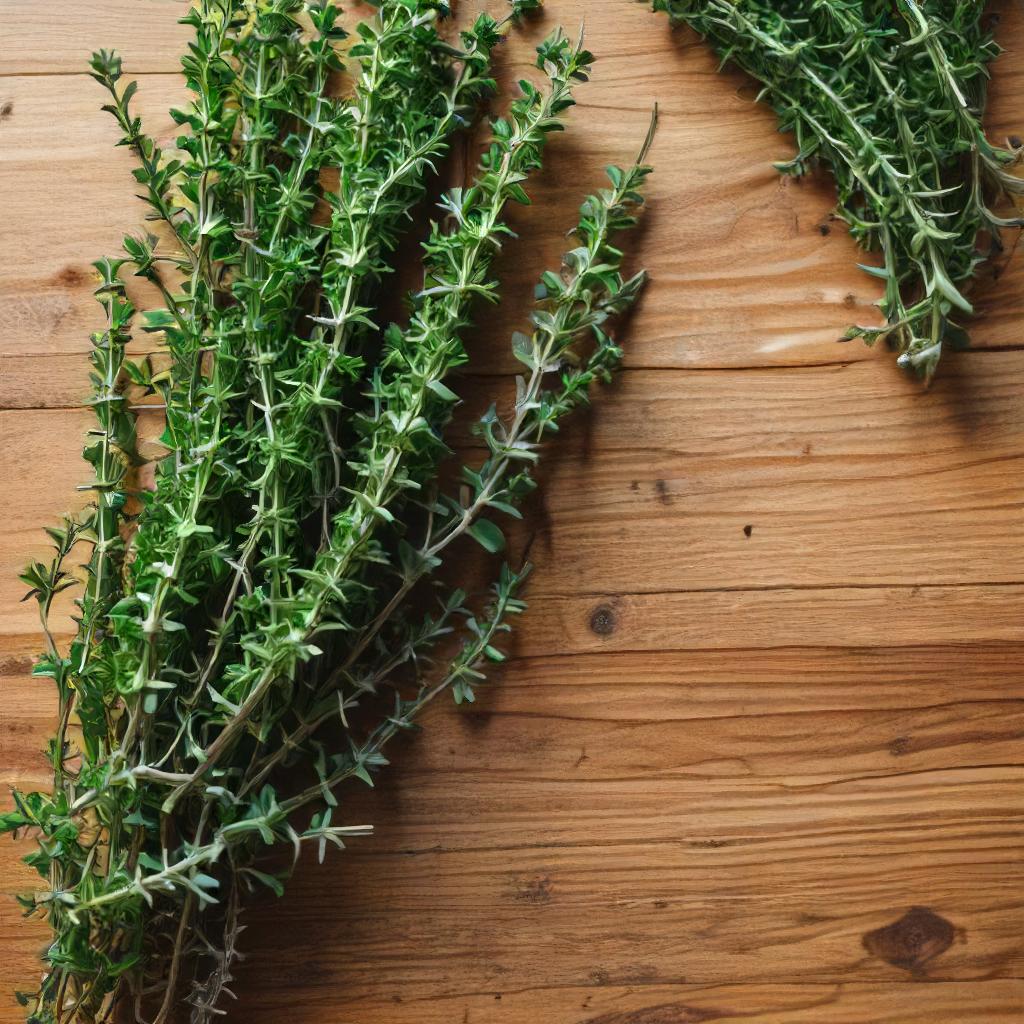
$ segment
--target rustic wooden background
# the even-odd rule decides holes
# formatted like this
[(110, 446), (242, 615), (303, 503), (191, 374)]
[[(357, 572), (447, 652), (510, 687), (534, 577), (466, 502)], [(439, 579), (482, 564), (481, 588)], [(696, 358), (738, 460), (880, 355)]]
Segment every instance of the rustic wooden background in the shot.
[[(519, 223), (530, 236), (504, 262), (511, 287), (475, 372), (503, 374), (506, 330), (520, 322), (535, 274), (557, 254), (582, 190), (599, 184), (604, 163), (630, 159), (656, 98), (663, 112), (642, 253), (654, 281), (626, 334), (627, 369), (552, 460), (535, 527), (530, 611), (498, 682), (472, 710), (437, 709), (377, 792), (356, 797), (349, 820), (377, 822), (379, 834), (322, 867), (303, 865), (288, 898), (253, 910), (234, 1021), (324, 1020), (333, 1024), (811, 1024), (990, 1024), (1024, 1020), (1022, 858), (1024, 643), (1024, 341), (1024, 259), (978, 290), (977, 351), (947, 357), (930, 392), (898, 372), (888, 354), (834, 341), (848, 321), (872, 318), (875, 289), (831, 209), (828, 181), (781, 181), (769, 164), (791, 150), (741, 75), (720, 76), (702, 44), (626, 0), (550, 0), (545, 25), (586, 23), (598, 70)], [(166, 108), (180, 96), (181, 0), (71, 0), (57, 8), (27, 0), (0, 0), (0, 784), (46, 784), (40, 749), (51, 726), (51, 694), (27, 675), (40, 639), (15, 571), (44, 547), (40, 529), (75, 501), (88, 333), (97, 323), (88, 265), (141, 223), (125, 154), (83, 66), (91, 47), (116, 45), (141, 83), (139, 105), (156, 135), (174, 137)], [(990, 129), (999, 137), (1024, 128), (1024, 10), (1002, 2), (1004, 55), (995, 68)], [(43, 934), (0, 901), (0, 991), (31, 984)], [(32, 885), (13, 844), (0, 844), (0, 888), (11, 893)], [(503, 79), (521, 72), (540, 24), (502, 50)], [(8, 995), (0, 996), (0, 1023), (21, 1019)]]

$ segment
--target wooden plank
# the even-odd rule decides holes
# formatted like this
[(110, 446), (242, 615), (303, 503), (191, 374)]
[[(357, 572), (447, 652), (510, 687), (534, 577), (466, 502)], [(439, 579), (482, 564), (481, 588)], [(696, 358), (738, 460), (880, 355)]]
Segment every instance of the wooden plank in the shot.
[[(1006, 897), (1021, 878), (1019, 793), (1022, 769), (998, 764), (1015, 752), (1021, 709), (1005, 702), (961, 700), (948, 707), (880, 711), (873, 699), (857, 710), (786, 712), (780, 726), (754, 701), (745, 713), (694, 718), (691, 703), (676, 706), (683, 716), (650, 715), (660, 705), (643, 685), (620, 683), (615, 717), (572, 704), (550, 715), (535, 689), (515, 682), (535, 669), (519, 665), (483, 708), (459, 716), (439, 708), (431, 717), (426, 741), (403, 745), (397, 770), (379, 794), (356, 793), (346, 804), (346, 820), (382, 823), (373, 843), (361, 844), (339, 864), (346, 884), (324, 886), (337, 869), (306, 865), (293, 883), (291, 899), (256, 909), (254, 955), (267, 958), (282, 932), (294, 937), (287, 952), (273, 954), (283, 973), (297, 975), (318, 946), (332, 949), (331, 967), (317, 981), (341, 986), (350, 1001), (380, 997), (372, 964), (394, 960), (404, 967), (387, 985), (413, 998), (425, 991), (450, 991), (444, 966), (459, 953), (467, 957), (459, 982), (463, 990), (485, 989), (517, 972), (544, 987), (670, 981), (886, 980), (1010, 977), (1018, 970), (1020, 903)], [(957, 928), (970, 921), (969, 933), (911, 972), (864, 954), (863, 936), (900, 919), (906, 905), (922, 903)], [(12, 705), (34, 733), (43, 725), (37, 700), (19, 698), (16, 683)], [(771, 921), (771, 936), (748, 941), (751, 914)], [(803, 691), (777, 672), (774, 684), (795, 703)], [(586, 943), (570, 941), (586, 921)], [(700, 663), (689, 676), (708, 685)], [(304, 924), (317, 904), (316, 929)], [(993, 873), (1009, 888), (993, 892)], [(554, 674), (549, 668), (538, 676), (548, 686)], [(428, 891), (430, 914), (418, 914)]]
[(825, 593), (814, 588), (649, 594), (553, 597), (545, 602), (545, 617), (535, 616), (528, 639), (537, 649), (637, 651), (706, 649), (756, 649), (768, 647), (862, 647), (898, 645), (901, 637), (910, 644), (1021, 642), (1024, 638), (1024, 623), (1021, 616), (1024, 586), (919, 586), (837, 587)]
[[(536, 600), (553, 595), (635, 593), (855, 586), (1011, 584), (1024, 578), (1024, 488), (1018, 468), (1024, 416), (1017, 398), (1024, 384), (1024, 352), (961, 356), (958, 377), (947, 376), (928, 396), (882, 362), (781, 373), (777, 370), (704, 372), (632, 371), (601, 397), (600, 414), (579, 418), (551, 448), (540, 512), (515, 531), (514, 551), (542, 527), (532, 558), (543, 552), (548, 562), (530, 585)], [(63, 486), (65, 506), (81, 501), (70, 485), (85, 476), (79, 449), (91, 414), (76, 410), (0, 411), (0, 431), (23, 431), (24, 440), (0, 453), (0, 473), (16, 485), (0, 499), (12, 544), (0, 551), (0, 599), (14, 605), (19, 592), (14, 573), (29, 553), (41, 553), (46, 540), (39, 529)], [(478, 407), (495, 386), (507, 394), (504, 382), (475, 380), (461, 386), (469, 394), (487, 387), (471, 404)], [(26, 607), (19, 621), (27, 624), (32, 610)]]
[[(122, 236), (144, 229), (142, 204), (133, 199), (132, 155), (116, 145), (119, 133), (112, 119), (97, 109), (102, 101), (100, 86), (85, 76), (66, 77), (24, 77), (0, 79), (0, 95), (11, 110), (0, 126), (0, 176), (8, 183), (4, 214), (0, 221), (0, 250), (18, 255), (0, 267), (0, 407), (78, 405), (86, 398), (89, 334), (100, 327), (100, 311), (91, 294), (95, 286), (92, 260), (119, 253)], [(143, 76), (138, 96), (139, 111), (164, 144), (175, 136), (167, 108), (181, 89), (172, 78)], [(133, 298), (145, 305), (151, 304), (151, 294), (131, 282)], [(62, 131), (50, 130), (54, 111), (61, 111)], [(61, 224), (61, 230), (40, 230), (43, 225)], [(141, 350), (153, 347), (147, 338)]]
[[(359, 1018), (340, 1016), (338, 1024), (452, 1024), (516, 1024), (520, 1021), (556, 1020), (581, 1024), (694, 1024), (713, 1021), (725, 1024), (817, 1024), (827, 1019), (853, 1024), (930, 1024), (941, 1019), (957, 1020), (957, 1024), (988, 1024), (992, 1021), (1016, 1019), (1023, 1003), (1020, 988), (1012, 982), (918, 986), (915, 991), (895, 992), (882, 985), (782, 986), (701, 986), (634, 983), (604, 986), (593, 984), (555, 989), (537, 987), (523, 990), (483, 992), (423, 999), (397, 993), (388, 1002), (359, 1006)], [(335, 1012), (336, 991), (327, 983), (305, 981), (300, 998)], [(285, 979), (280, 998), (274, 997), (268, 1012), (285, 1012), (294, 1007), (297, 986)], [(248, 999), (243, 1005), (247, 1012), (261, 1012)]]
[[(353, 1019), (389, 989), (411, 997), (526, 987), (556, 989), (566, 986), (693, 981), (698, 984), (756, 983), (888, 982), (892, 988), (919, 988), (919, 980), (981, 980), (1009, 976), (1021, 966), (1012, 957), (1021, 908), (992, 907), (982, 871), (940, 866), (933, 880), (905, 865), (898, 879), (888, 878), (880, 863), (897, 855), (897, 847), (878, 855), (872, 879), (835, 878), (839, 899), (823, 887), (813, 894), (779, 881), (758, 880), (757, 873), (709, 864), (689, 871), (676, 868), (687, 856), (656, 843), (633, 846), (617, 843), (530, 858), (505, 848), (488, 859), (425, 853), (422, 874), (411, 866), (420, 857), (397, 854), (363, 873), (357, 857), (342, 874), (350, 900), (362, 905), (338, 917), (325, 871), (318, 882), (300, 875), (292, 884), (306, 894), (302, 903), (287, 900), (252, 915), (252, 958), (275, 959), (282, 974), (296, 976), (320, 947), (333, 953), (317, 959), (324, 983), (346, 993), (337, 1003), (351, 1006)], [(899, 921), (908, 910), (904, 896), (912, 889), (924, 890), (932, 901), (925, 907), (956, 933), (958, 917), (974, 926), (965, 942), (947, 945), (922, 971), (910, 972), (867, 953), (864, 936)], [(702, 887), (723, 876), (733, 878), (716, 898), (676, 899), (679, 888)], [(660, 885), (643, 888), (635, 882), (641, 865), (657, 861), (662, 870)], [(304, 936), (303, 906), (319, 905), (325, 919)], [(422, 912), (424, 885), (435, 895), (429, 915)], [(291, 949), (279, 954), (281, 935), (295, 936)], [(398, 964), (382, 979), (373, 970), (380, 964)], [(941, 818), (941, 826), (966, 841), (951, 820)], [(822, 858), (816, 869), (827, 874), (837, 862)], [(900, 833), (899, 855), (907, 859), (908, 836)], [(244, 1019), (273, 1020), (263, 1009)], [(388, 886), (366, 881), (384, 876)]]
[[(80, 74), (87, 64), (91, 52), (101, 48), (116, 49), (124, 58), (126, 71), (133, 74), (141, 70), (171, 73), (180, 70), (179, 56), (187, 42), (189, 29), (176, 23), (191, 5), (183, 0), (77, 0), (62, 6), (59, 25), (40, 15), (38, 9), (22, 0), (0, 0), (0, 21), (4, 26), (4, 45), (0, 54), (0, 76), (56, 74)], [(5, 86), (0, 82), (0, 94)]]
[[(661, 655), (654, 659), (621, 654), (606, 665), (595, 655), (559, 660), (518, 657), (487, 695), (485, 706), (456, 713), (437, 711), (430, 731), (442, 730), (445, 739), (462, 736), (451, 752), (439, 740), (415, 746), (417, 769), (404, 772), (420, 787), (434, 775), (479, 771), (481, 732), (501, 765), (516, 766), (518, 737), (533, 751), (543, 748), (545, 759), (530, 766), (535, 781), (623, 781), (645, 777), (664, 780), (713, 774), (718, 781), (799, 778), (803, 786), (942, 770), (951, 765), (973, 768), (982, 762), (1011, 764), (1020, 733), (1024, 697), (1007, 697), (972, 672), (970, 684), (936, 691), (935, 675), (922, 668), (928, 687), (883, 681), (871, 687), (868, 673), (853, 667), (900, 662), (897, 648), (874, 652), (838, 651), (833, 658), (847, 686), (869, 687), (870, 698), (846, 699), (817, 679), (823, 706), (804, 707), (803, 700), (816, 681), (794, 684), (778, 670), (821, 660), (821, 651), (786, 650), (757, 658), (777, 667), (752, 671), (746, 684), (729, 678), (711, 685), (706, 678), (716, 663), (731, 664), (720, 652), (688, 651), (684, 658)], [(41, 753), (53, 716), (48, 683), (15, 675), (9, 663), (2, 676), (7, 697), (6, 730), (0, 734), (0, 784), (43, 784), (47, 772)], [(1003, 674), (1020, 648), (996, 660), (976, 646), (950, 662), (999, 664)], [(901, 660), (924, 659), (939, 652), (918, 648)], [(760, 722), (770, 722), (780, 735), (762, 735)], [(729, 751), (743, 751), (742, 757), (730, 758)]]
[[(1001, 775), (991, 768), (854, 779), (820, 786), (789, 777), (736, 781), (728, 768), (737, 748), (726, 742), (709, 761), (707, 722), (675, 730), (674, 757), (703, 757), (695, 779), (661, 759), (652, 773), (644, 746), (622, 724), (615, 742), (596, 745), (597, 759), (610, 746), (637, 774), (595, 782), (573, 781), (590, 767), (586, 759), (550, 778), (537, 778), (535, 765), (548, 760), (558, 731), (580, 731), (578, 719), (549, 724), (543, 740), (519, 719), (507, 727), (518, 736), (512, 753), (500, 744), (500, 712), (451, 735), (452, 715), (429, 738), (437, 760), (418, 767), (419, 750), (403, 750), (394, 785), (372, 802), (358, 798), (346, 806), (346, 820), (383, 822), (371, 845), (339, 865), (341, 889), (325, 884), (323, 868), (305, 867), (292, 884), (304, 904), (319, 907), (317, 932), (283, 950), (277, 937), (299, 935), (301, 904), (271, 903), (254, 913), (254, 957), (274, 955), (288, 975), (311, 961), (321, 971), (314, 981), (361, 1020), (382, 993), (373, 968), (386, 962), (388, 990), (411, 1000), (459, 994), (458, 1009), (472, 1005), (469, 993), (492, 991), (675, 982), (890, 981), (895, 987), (918, 979), (1015, 977), (1019, 971), (1020, 905), (992, 891), (991, 878), (1019, 879), (1018, 768)], [(922, 905), (955, 929), (968, 919), (974, 930), (928, 962), (908, 971), (867, 953), (866, 936), (901, 919), (912, 905)], [(256, 1019), (273, 1019), (273, 1009), (250, 1001)], [(859, 735), (860, 718), (852, 715), (845, 736)]]

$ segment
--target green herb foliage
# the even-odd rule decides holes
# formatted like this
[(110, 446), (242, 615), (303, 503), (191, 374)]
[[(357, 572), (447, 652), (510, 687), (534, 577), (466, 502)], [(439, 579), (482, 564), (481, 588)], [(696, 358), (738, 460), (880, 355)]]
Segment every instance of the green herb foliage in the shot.
[[(45, 915), (53, 931), (40, 990), (20, 997), (36, 1023), (108, 1021), (128, 996), (143, 1019), (166, 1022), (186, 998), (195, 1022), (213, 1019), (230, 984), (245, 894), (260, 888), (281, 894), (287, 876), (267, 854), (311, 844), (320, 854), (369, 829), (340, 822), (344, 782), (372, 783), (389, 743), (440, 693), (471, 702), (523, 601), (518, 595), (527, 570), (502, 566), (489, 599), (472, 600), (453, 571), (437, 576), (453, 544), (468, 536), (494, 555), (506, 546), (500, 518), (519, 516), (545, 439), (619, 363), (608, 321), (636, 301), (645, 276), (623, 277), (613, 236), (634, 224), (648, 167), (640, 159), (583, 202), (573, 247), (540, 284), (530, 332), (513, 336), (512, 352), (523, 368), (507, 416), (492, 405), (477, 425), (482, 456), (451, 476), (446, 431), (458, 398), (452, 373), (468, 361), (462, 338), (478, 303), (498, 301), (493, 259), (514, 237), (504, 219), (510, 203), (529, 203), (525, 186), (593, 63), (589, 52), (556, 31), (537, 48), (542, 85), (523, 81), (505, 116), (495, 120), (472, 182), (446, 192), (421, 251), (422, 280), (403, 323), (384, 323), (380, 308), (400, 240), (452, 140), (495, 89), (489, 62), (506, 26), (483, 14), (455, 41), (438, 27), (448, 10), (437, 0), (379, 0), (376, 15), (347, 36), (334, 6), (324, 0), (200, 0), (184, 20), (195, 33), (182, 63), (191, 100), (173, 115), (183, 134), (167, 152), (142, 130), (116, 54), (94, 54), (92, 75), (106, 90), (154, 229), (125, 239), (123, 256), (95, 263), (105, 326), (93, 336), (90, 505), (51, 533), (55, 555), (23, 575), (40, 610), (48, 645), (34, 672), (56, 682), (60, 726), (50, 748), (54, 791), (16, 795), (0, 831), (34, 834), (38, 846), (26, 859), (46, 881), (43, 891), (23, 899), (26, 913)], [(167, 419), (153, 487), (138, 489), (135, 402), (158, 402)], [(48, 626), (55, 595), (78, 582), (69, 562), (88, 551), (73, 643), (65, 653)], [(148, 280), (163, 297), (163, 307), (138, 313), (125, 294), (127, 273)], [(139, 330), (162, 342), (162, 356), (132, 361), (125, 348)], [(515, 0), (510, 20), (537, 5)]]
[(1003, 217), (991, 207), (1023, 193), (1024, 183), (1008, 171), (1020, 158), (1021, 148), (999, 148), (988, 141), (982, 127), (988, 64), (999, 52), (984, 21), (982, 0), (884, 0), (654, 0), (653, 6), (704, 35), (719, 53), (756, 78), (779, 116), (780, 130), (794, 132), (799, 153), (778, 169), (796, 175), (821, 162), (834, 176), (839, 200), (837, 213), (863, 248), (882, 252), (882, 266), (862, 268), (885, 282), (883, 327), (851, 327), (846, 338), (887, 339), (900, 352), (900, 363), (929, 378), (937, 366), (944, 344), (965, 345), (968, 339), (961, 323), (973, 310), (964, 292), (979, 265), (1001, 250), (1001, 230), (1024, 223), (1018, 216)]

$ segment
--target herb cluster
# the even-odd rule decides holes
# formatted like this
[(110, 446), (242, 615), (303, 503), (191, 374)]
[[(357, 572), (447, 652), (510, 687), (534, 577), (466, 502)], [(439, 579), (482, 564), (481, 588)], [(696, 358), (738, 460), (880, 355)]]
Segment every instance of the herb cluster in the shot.
[(926, 4), (912, 0), (653, 0), (653, 7), (704, 35), (724, 60), (732, 61), (759, 81), (779, 117), (780, 129), (795, 134), (798, 152), (792, 160), (776, 165), (784, 172), (799, 175), (815, 164), (824, 163), (834, 176), (839, 200), (837, 213), (863, 248), (882, 253), (882, 266), (862, 268), (885, 281), (883, 328), (851, 326), (845, 338), (886, 339), (900, 352), (899, 362), (928, 378), (935, 372), (944, 344), (965, 345), (968, 339), (961, 322), (973, 309), (964, 292), (979, 266), (1001, 250), (1001, 230), (1024, 224), (1019, 216), (1002, 216), (992, 207), (1024, 194), (1024, 182), (1008, 171), (1021, 157), (1020, 143), (1006, 149), (990, 144), (982, 128), (988, 64), (999, 51), (984, 20), (982, 0), (943, 0)]
[[(402, 323), (384, 323), (382, 311), (400, 240), (452, 140), (495, 89), (489, 62), (506, 26), (483, 14), (455, 41), (441, 30), (443, 0), (378, 0), (376, 15), (347, 36), (329, 0), (199, 0), (184, 20), (194, 32), (182, 65), (192, 101), (172, 115), (182, 131), (173, 151), (162, 151), (136, 118), (118, 56), (100, 51), (91, 66), (137, 165), (135, 176), (155, 231), (125, 239), (123, 256), (96, 262), (105, 327), (93, 334), (89, 506), (50, 532), (55, 556), (30, 566), (23, 577), (38, 604), (48, 646), (34, 673), (54, 681), (59, 699), (59, 727), (49, 749), (53, 792), (18, 793), (0, 831), (34, 834), (38, 846), (26, 859), (46, 881), (44, 890), (22, 899), (27, 913), (45, 915), (53, 931), (40, 990), (19, 996), (36, 1023), (108, 1021), (129, 996), (141, 1020), (168, 1021), (187, 997), (194, 1022), (212, 1019), (230, 982), (244, 895), (257, 888), (281, 893), (288, 873), (267, 865), (273, 850), (337, 846), (368, 829), (340, 822), (339, 797), (349, 779), (371, 784), (389, 741), (441, 693), (472, 702), (487, 663), (504, 659), (497, 641), (524, 606), (518, 592), (528, 569), (502, 565), (488, 600), (471, 600), (454, 570), (437, 576), (453, 544), (468, 535), (494, 555), (506, 544), (495, 516), (515, 516), (532, 488), (542, 443), (621, 360), (607, 322), (635, 302), (645, 276), (624, 277), (613, 237), (636, 222), (649, 136), (636, 165), (609, 169), (610, 186), (585, 199), (562, 267), (543, 275), (529, 332), (513, 336), (512, 351), (522, 367), (507, 416), (492, 405), (476, 426), (484, 453), (451, 478), (446, 430), (458, 400), (451, 374), (468, 360), (462, 339), (477, 304), (498, 301), (493, 258), (513, 236), (504, 219), (509, 203), (529, 203), (524, 186), (587, 77), (593, 56), (556, 31), (537, 48), (542, 86), (523, 81), (505, 116), (496, 119), (472, 182), (446, 192), (420, 252), (423, 276)], [(145, 394), (164, 408), (166, 423), (152, 489), (138, 488), (135, 406)], [(73, 643), (62, 651), (48, 625), (55, 595), (78, 582), (69, 564), (87, 551)], [(122, 283), (128, 273), (152, 282), (164, 299), (159, 309), (136, 312)], [(162, 357), (131, 360), (125, 348), (138, 330), (162, 338)], [(537, 5), (535, 0), (513, 0), (510, 19)]]

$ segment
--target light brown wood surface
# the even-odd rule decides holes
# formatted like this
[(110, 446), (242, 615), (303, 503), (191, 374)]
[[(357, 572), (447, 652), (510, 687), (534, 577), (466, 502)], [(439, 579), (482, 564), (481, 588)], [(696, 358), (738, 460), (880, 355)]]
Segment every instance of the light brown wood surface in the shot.
[[(702, 44), (627, 0), (550, 0), (546, 17), (500, 51), (503, 82), (523, 71), (533, 39), (559, 20), (574, 31), (583, 15), (598, 68), (517, 225), (525, 237), (504, 258), (505, 303), (475, 342), (474, 372), (489, 383), (509, 369), (505, 337), (522, 320), (535, 275), (557, 256), (583, 190), (600, 184), (602, 165), (632, 157), (655, 98), (662, 109), (649, 214), (638, 242), (653, 283), (624, 334), (627, 369), (548, 462), (542, 499), (515, 541), (533, 536), (531, 604), (506, 667), (473, 709), (434, 708), (423, 734), (401, 747), (378, 791), (352, 794), (347, 820), (375, 822), (378, 833), (322, 866), (303, 864), (287, 898), (253, 908), (232, 1021), (346, 1024), (1007, 1024), (1024, 1021), (1024, 832), (1024, 474), (1024, 259), (977, 287), (976, 351), (948, 356), (929, 392), (897, 371), (889, 354), (834, 342), (849, 321), (872, 319), (877, 292), (840, 224), (831, 221), (828, 180), (781, 181), (770, 164), (791, 150), (740, 74), (720, 74)], [(40, 639), (15, 571), (45, 547), (40, 530), (76, 501), (88, 332), (97, 326), (88, 265), (141, 223), (124, 150), (83, 67), (90, 48), (117, 46), (140, 82), (139, 105), (155, 135), (174, 134), (165, 109), (180, 96), (181, 0), (71, 0), (57, 9), (26, 0), (0, 1), (0, 784), (46, 784), (41, 748), (51, 724), (51, 694), (27, 675)], [(989, 123), (996, 137), (1024, 129), (1024, 10), (1005, 1)], [(7, 990), (31, 984), (44, 934), (5, 899), (0, 905), (0, 1024), (22, 1019)], [(0, 888), (7, 894), (33, 885), (14, 844), (0, 843)]]

